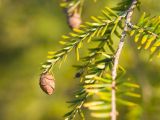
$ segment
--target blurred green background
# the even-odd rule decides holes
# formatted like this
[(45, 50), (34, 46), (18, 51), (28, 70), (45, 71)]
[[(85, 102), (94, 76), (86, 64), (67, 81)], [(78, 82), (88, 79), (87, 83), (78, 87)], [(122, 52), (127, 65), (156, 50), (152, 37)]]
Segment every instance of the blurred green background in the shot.
[[(47, 95), (42, 92), (39, 85), (40, 64), (46, 60), (47, 51), (60, 49), (61, 47), (58, 42), (63, 34), (67, 34), (70, 30), (66, 22), (66, 17), (60, 5), (60, 0), (0, 0), (0, 120), (63, 120), (63, 116), (68, 110), (66, 101), (70, 99), (73, 92), (76, 88), (78, 80), (74, 80), (74, 74), (75, 70), (72, 66), (75, 62), (74, 54), (69, 55), (68, 61), (64, 62), (59, 70), (57, 65), (53, 70), (56, 80), (56, 91), (54, 95), (50, 96)], [(127, 111), (122, 111), (122, 115), (118, 118), (121, 120), (160, 120), (160, 65), (159, 58), (154, 58), (152, 63), (148, 63), (147, 59), (149, 52), (144, 52), (139, 54), (134, 43), (128, 42), (121, 57), (121, 63), (127, 70), (130, 77), (141, 84), (142, 99), (139, 102), (143, 108), (132, 108)], [(96, 15), (100, 13), (100, 9), (102, 9), (106, 6), (112, 6), (119, 0), (99, 0), (96, 4), (91, 0), (86, 0), (83, 12), (83, 21), (89, 20), (90, 15)], [(160, 7), (159, 0), (141, 0), (142, 4), (141, 8), (141, 12), (133, 16), (135, 21), (143, 11), (149, 12), (152, 16), (160, 14)], [(136, 117), (133, 117), (134, 113)], [(128, 113), (126, 117), (126, 112)]]

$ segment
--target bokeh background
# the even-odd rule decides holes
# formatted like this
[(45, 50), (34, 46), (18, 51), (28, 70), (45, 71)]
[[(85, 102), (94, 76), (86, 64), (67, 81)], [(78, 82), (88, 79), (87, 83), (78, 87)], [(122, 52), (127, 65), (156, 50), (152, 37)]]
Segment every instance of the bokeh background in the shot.
[[(75, 70), (72, 66), (75, 62), (74, 54), (70, 54), (67, 61), (63, 63), (60, 69), (57, 65), (53, 70), (56, 80), (56, 91), (54, 95), (50, 96), (43, 93), (39, 87), (39, 78), (41, 65), (46, 59), (47, 51), (60, 49), (61, 47), (58, 42), (63, 34), (67, 34), (70, 30), (66, 22), (66, 17), (60, 5), (60, 0), (0, 0), (0, 120), (64, 120), (63, 115), (69, 110), (67, 102), (71, 97), (73, 92), (76, 88), (78, 81), (74, 79), (74, 74)], [(148, 62), (147, 58), (149, 54), (148, 52), (140, 52), (136, 50), (136, 46), (133, 42), (128, 42), (128, 45), (125, 45), (124, 51), (121, 57), (121, 63), (127, 70), (130, 77), (138, 82), (141, 86), (142, 99), (138, 103), (143, 107), (139, 108), (133, 108), (129, 110), (127, 116), (125, 115), (128, 111), (123, 111), (120, 120), (160, 120), (160, 65), (159, 58), (154, 58), (152, 62)], [(95, 15), (100, 14), (100, 9), (102, 9), (106, 6), (113, 6), (119, 0), (98, 0), (96, 4), (91, 0), (86, 0), (83, 12), (83, 20), (85, 21), (90, 20), (90, 15)], [(136, 21), (140, 14), (144, 11), (151, 13), (152, 16), (160, 14), (160, 7), (159, 0), (139, 0), (142, 2), (141, 11), (134, 15), (133, 21)], [(137, 117), (133, 117), (134, 114)]]

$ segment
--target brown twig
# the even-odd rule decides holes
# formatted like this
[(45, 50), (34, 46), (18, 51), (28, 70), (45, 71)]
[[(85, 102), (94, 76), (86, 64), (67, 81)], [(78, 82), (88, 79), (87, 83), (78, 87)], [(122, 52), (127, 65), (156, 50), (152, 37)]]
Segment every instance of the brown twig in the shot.
[(124, 29), (121, 35), (121, 38), (116, 52), (114, 58), (112, 72), (112, 95), (111, 102), (112, 100), (111, 107), (112, 105), (111, 116), (111, 120), (116, 120), (117, 118), (116, 103), (116, 88), (115, 90), (116, 85), (117, 69), (119, 61), (119, 58), (121, 54), (123, 46), (124, 46), (124, 40), (126, 36), (128, 29), (128, 23), (130, 23), (132, 14), (133, 14), (133, 11), (136, 6), (137, 2), (137, 0), (132, 0), (132, 4), (131, 5), (127, 11), (126, 13), (126, 17)]

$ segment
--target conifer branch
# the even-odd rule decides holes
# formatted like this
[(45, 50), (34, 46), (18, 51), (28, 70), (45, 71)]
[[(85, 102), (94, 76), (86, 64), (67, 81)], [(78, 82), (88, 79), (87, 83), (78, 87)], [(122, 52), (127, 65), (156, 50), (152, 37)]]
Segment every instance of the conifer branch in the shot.
[(133, 11), (136, 6), (137, 2), (137, 0), (133, 0), (131, 5), (127, 11), (126, 16), (125, 26), (121, 36), (120, 42), (118, 46), (118, 48), (115, 54), (113, 63), (112, 74), (112, 96), (111, 101), (112, 101), (111, 105), (112, 103), (111, 107), (112, 105), (111, 118), (112, 120), (116, 120), (116, 113), (117, 115), (116, 106), (116, 89), (115, 91), (116, 84), (116, 80), (115, 82), (117, 75), (117, 69), (119, 61), (119, 58), (122, 51), (122, 49), (124, 45), (124, 40), (126, 36), (128, 29), (128, 23), (130, 23), (132, 14), (133, 14)]
[[(116, 79), (121, 77), (124, 73), (124, 69), (118, 64), (120, 55), (124, 44), (124, 40), (126, 36), (129, 31), (129, 28), (134, 29), (129, 26), (133, 12), (133, 10), (138, 4), (137, 0), (124, 0), (116, 8), (112, 9), (106, 7), (103, 11), (102, 9), (103, 16), (97, 16), (99, 17), (91, 16), (93, 21), (84, 23), (79, 29), (75, 29), (67, 35), (62, 36), (63, 40), (59, 42), (64, 46), (61, 50), (54, 52), (49, 52), (48, 59), (43, 65), (43, 73), (49, 73), (51, 69), (58, 62), (63, 60), (64, 62), (69, 52), (75, 50), (77, 59), (84, 63), (84, 64), (75, 66), (79, 70), (75, 76), (76, 78), (80, 78), (81, 85), (80, 85), (79, 89), (75, 94), (73, 100), (69, 101), (73, 109), (64, 116), (66, 119), (64, 120), (73, 120), (78, 112), (84, 120), (84, 116), (82, 112), (82, 108), (85, 107), (92, 111), (91, 116), (98, 118), (106, 118), (110, 117), (112, 120), (116, 120), (117, 111), (116, 110), (116, 101), (124, 105), (130, 106), (135, 104), (129, 101), (117, 98), (116, 94), (122, 94), (128, 96), (135, 97), (139, 96), (132, 91), (130, 92), (121, 88), (128, 86), (133, 88), (137, 85), (125, 81), (125, 85), (120, 82), (116, 82)], [(64, 0), (63, 7), (70, 11), (67, 13), (70, 13), (74, 8), (79, 9), (79, 6), (83, 4), (83, 0), (72, 0), (67, 2)], [(90, 42), (94, 42), (97, 46), (93, 48), (88, 48), (89, 52), (83, 59), (79, 54), (79, 49), (83, 47), (83, 44), (87, 44)], [(114, 44), (113, 37), (119, 37), (120, 41), (117, 51), (115, 52), (114, 48)], [(97, 96), (96, 101), (92, 100), (89, 104), (90, 98), (95, 99), (91, 96)], [(75, 4), (69, 4), (73, 2)], [(88, 43), (84, 43), (85, 40)]]
[(132, 29), (129, 32), (128, 30), (129, 36), (133, 36), (133, 39), (135, 43), (137, 43), (138, 46), (137, 49), (141, 49), (148, 50), (151, 52), (150, 58), (148, 59), (152, 60), (152, 57), (157, 55), (158, 58), (160, 54), (159, 55), (160, 40), (159, 42), (160, 36), (160, 16), (149, 17), (151, 16), (149, 15), (148, 15), (144, 12), (141, 16), (137, 23), (136, 24), (128, 23), (128, 27)]
[(159, 38), (159, 35), (145, 28), (141, 27), (137, 25), (135, 25), (130, 22), (129, 24), (128, 22), (128, 27), (132, 28), (130, 29), (140, 30), (144, 31), (146, 33), (156, 37), (157, 38)]

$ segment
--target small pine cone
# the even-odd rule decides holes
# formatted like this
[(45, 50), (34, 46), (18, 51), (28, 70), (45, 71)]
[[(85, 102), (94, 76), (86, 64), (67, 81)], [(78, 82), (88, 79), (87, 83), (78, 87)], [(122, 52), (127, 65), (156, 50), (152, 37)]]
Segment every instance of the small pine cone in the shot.
[(39, 84), (41, 88), (46, 94), (50, 95), (54, 92), (55, 88), (55, 81), (53, 75), (48, 73), (43, 73), (42, 75), (41, 73)]
[(68, 17), (68, 22), (69, 26), (73, 29), (73, 28), (77, 28), (78, 29), (79, 28), (82, 21), (81, 22), (81, 18), (80, 14), (76, 13), (72, 13), (74, 14)]

